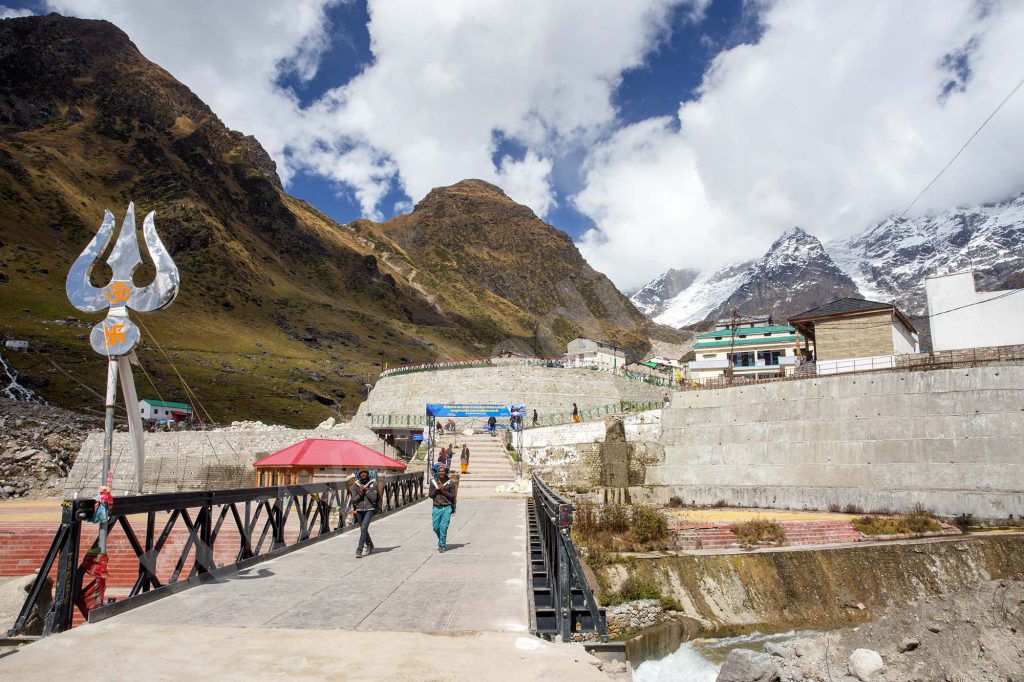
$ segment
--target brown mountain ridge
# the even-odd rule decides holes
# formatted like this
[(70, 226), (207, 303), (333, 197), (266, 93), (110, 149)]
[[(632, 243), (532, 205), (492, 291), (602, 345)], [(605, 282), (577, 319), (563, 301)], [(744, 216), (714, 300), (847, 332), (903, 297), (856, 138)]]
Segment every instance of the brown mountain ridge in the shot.
[[(10, 358), (32, 387), (53, 403), (76, 409), (97, 405), (103, 365), (87, 346), (88, 328), (100, 317), (81, 314), (67, 303), (63, 288), (67, 268), (96, 231), (107, 207), (121, 219), (130, 200), (141, 214), (155, 209), (157, 229), (181, 271), (182, 289), (175, 305), (160, 313), (137, 316), (145, 326), (139, 356), (149, 375), (139, 381), (141, 395), (191, 401), (174, 370), (179, 371), (215, 421), (247, 418), (301, 424), (353, 410), (382, 365), (484, 355), (503, 347), (557, 355), (577, 333), (610, 338), (642, 354), (651, 335), (672, 335), (645, 320), (608, 280), (587, 265), (569, 238), (487, 183), (472, 180), (432, 191), (411, 213), (379, 225), (364, 219), (342, 226), (282, 189), (273, 161), (254, 139), (229, 129), (186, 87), (141, 54), (124, 33), (110, 23), (50, 15), (0, 21), (0, 334), (29, 340), (35, 352)], [(135, 276), (145, 284), (146, 267)]]

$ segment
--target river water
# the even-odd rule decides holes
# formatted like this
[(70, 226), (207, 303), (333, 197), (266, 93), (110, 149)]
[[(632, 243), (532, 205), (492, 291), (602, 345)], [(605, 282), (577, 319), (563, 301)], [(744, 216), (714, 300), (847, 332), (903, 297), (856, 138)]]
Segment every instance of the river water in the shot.
[(781, 642), (796, 638), (818, 634), (810, 631), (790, 631), (769, 635), (754, 633), (730, 638), (712, 639), (696, 639), (683, 643), (676, 651), (661, 659), (642, 663), (634, 669), (633, 678), (634, 682), (714, 682), (723, 663), (731, 650), (741, 648), (762, 651), (766, 641)]

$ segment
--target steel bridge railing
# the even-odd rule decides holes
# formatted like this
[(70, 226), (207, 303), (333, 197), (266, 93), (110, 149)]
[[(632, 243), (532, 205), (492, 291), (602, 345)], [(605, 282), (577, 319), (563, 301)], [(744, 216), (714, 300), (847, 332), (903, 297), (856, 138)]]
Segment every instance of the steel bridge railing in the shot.
[[(54, 598), (43, 620), (43, 636), (71, 628), (76, 606), (88, 620), (99, 620), (137, 606), (347, 530), (352, 524), (348, 518), (352, 500), (344, 481), (298, 485), (152, 494), (116, 498), (107, 525), (111, 541), (125, 540), (133, 555), (138, 574), (127, 595), (110, 604), (91, 603), (82, 585), (89, 563), (78, 564), (84, 525), (93, 512), (93, 500), (66, 500), (63, 504), (61, 522), (9, 636), (22, 634), (55, 563), (57, 568)], [(389, 513), (424, 499), (423, 472), (378, 477), (381, 513)], [(124, 551), (111, 556), (111, 563), (125, 561)], [(96, 540), (85, 556), (96, 553)]]
[(536, 635), (550, 637), (557, 634), (563, 642), (571, 641), (573, 634), (595, 633), (603, 643), (609, 641), (604, 611), (598, 607), (570, 534), (574, 506), (548, 487), (535, 473), (532, 478), (533, 490), (530, 508), (532, 589)]

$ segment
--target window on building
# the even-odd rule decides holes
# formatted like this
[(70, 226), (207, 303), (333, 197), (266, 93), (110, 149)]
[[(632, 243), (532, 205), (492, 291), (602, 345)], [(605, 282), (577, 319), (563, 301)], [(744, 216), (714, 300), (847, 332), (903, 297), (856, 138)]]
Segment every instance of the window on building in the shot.
[(712, 353), (710, 354), (705, 354), (704, 353), (703, 358), (708, 359), (712, 359), (716, 357), (716, 354)]
[(775, 350), (773, 351), (759, 351), (757, 354), (757, 359), (766, 365), (775, 366), (779, 365), (779, 358), (784, 355), (784, 351)]
[(735, 353), (729, 354), (733, 367), (747, 367), (755, 365), (755, 354), (752, 352), (744, 352), (740, 353)]
[(763, 336), (765, 337), (769, 337), (773, 334), (769, 332), (770, 333), (764, 333)]
[(747, 335), (743, 334), (741, 334), (737, 337), (741, 339), (747, 338)]

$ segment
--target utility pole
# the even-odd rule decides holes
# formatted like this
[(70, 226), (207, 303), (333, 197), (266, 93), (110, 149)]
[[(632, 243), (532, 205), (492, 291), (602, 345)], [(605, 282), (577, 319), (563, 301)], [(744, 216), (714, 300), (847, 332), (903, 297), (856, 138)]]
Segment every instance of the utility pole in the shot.
[(735, 357), (734, 352), (737, 332), (738, 316), (738, 312), (736, 307), (731, 308), (731, 343), (727, 370), (730, 384), (731, 384), (734, 376)]

